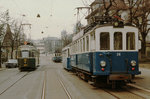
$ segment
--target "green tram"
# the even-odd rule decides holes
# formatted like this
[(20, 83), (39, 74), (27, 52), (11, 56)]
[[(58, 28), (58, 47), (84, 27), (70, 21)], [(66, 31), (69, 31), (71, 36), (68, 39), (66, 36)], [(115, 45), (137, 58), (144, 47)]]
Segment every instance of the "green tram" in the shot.
[(27, 70), (35, 70), (39, 65), (39, 52), (35, 46), (31, 45), (21, 45), (18, 49), (18, 63), (19, 69), (20, 71)]

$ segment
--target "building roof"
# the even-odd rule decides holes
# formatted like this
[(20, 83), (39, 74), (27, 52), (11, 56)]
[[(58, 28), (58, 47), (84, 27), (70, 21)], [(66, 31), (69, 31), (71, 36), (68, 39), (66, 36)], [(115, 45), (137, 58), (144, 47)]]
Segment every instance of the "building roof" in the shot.
[[(120, 0), (115, 0), (112, 4), (111, 8), (109, 9), (114, 10), (120, 9), (121, 10), (126, 10), (128, 8), (125, 3), (124, 1)], [(104, 6), (100, 6), (102, 7), (96, 9), (93, 11), (86, 17), (84, 18), (86, 19), (91, 18), (89, 17), (93, 16), (100, 11), (101, 8), (102, 10), (105, 9)], [(97, 4), (103, 4), (103, 1), (101, 0), (96, 0), (89, 6), (93, 6)], [(110, 3), (108, 2), (106, 2), (106, 7), (109, 6)]]

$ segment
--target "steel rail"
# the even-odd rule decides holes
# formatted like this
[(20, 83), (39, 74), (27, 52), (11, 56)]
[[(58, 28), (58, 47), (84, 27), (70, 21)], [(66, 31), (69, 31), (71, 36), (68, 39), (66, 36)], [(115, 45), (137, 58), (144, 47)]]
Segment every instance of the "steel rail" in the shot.
[(148, 89), (146, 89), (142, 87), (138, 86), (134, 84), (129, 84), (127, 85), (141, 90), (148, 92), (149, 94), (150, 92), (150, 90)]
[(20, 73), (20, 72), (17, 73), (8, 77), (6, 78), (8, 79), (6, 79), (1, 82), (0, 81), (0, 85), (7, 81), (8, 80), (12, 77)]
[(69, 99), (73, 99), (72, 98), (70, 94), (66, 88), (65, 87), (64, 82), (63, 84), (62, 80), (58, 79), (65, 92)]
[[(150, 93), (150, 90), (148, 89), (146, 89), (137, 85), (133, 84), (128, 84), (128, 86), (135, 88), (139, 90), (140, 90)], [(138, 96), (143, 97), (141, 98), (145, 99), (145, 97), (136, 93), (133, 92), (127, 89), (126, 88), (127, 91)]]
[(103, 89), (103, 90), (114, 97), (118, 99), (120, 99), (120, 98), (107, 90)]
[[(122, 99), (116, 95), (114, 94), (116, 93), (113, 93), (108, 90), (103, 89), (103, 90), (113, 96), (118, 99)], [(134, 95), (143, 99), (146, 99), (144, 97), (134, 93), (127, 90), (125, 90), (125, 91), (130, 93)]]
[(11, 88), (12, 87), (23, 78), (28, 75), (29, 72), (27, 72), (27, 73), (22, 76), (22, 77), (17, 80), (12, 84), (3, 91), (0, 93), (0, 95), (1, 95)]
[(46, 82), (47, 72), (45, 70), (44, 77), (43, 85), (42, 92), (41, 99), (45, 99), (46, 86)]
[(125, 91), (129, 91), (127, 92), (131, 93), (137, 96), (143, 98), (141, 99), (145, 99), (143, 96), (139, 95), (128, 90)]

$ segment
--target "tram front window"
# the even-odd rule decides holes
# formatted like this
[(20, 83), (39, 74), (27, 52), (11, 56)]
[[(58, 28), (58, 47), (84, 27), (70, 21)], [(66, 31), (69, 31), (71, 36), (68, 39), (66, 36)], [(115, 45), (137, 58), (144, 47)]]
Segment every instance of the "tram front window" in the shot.
[(110, 50), (110, 37), (108, 32), (104, 32), (100, 33), (100, 50)]
[(126, 38), (127, 36), (126, 41), (126, 45), (127, 47), (126, 46), (127, 50), (135, 50), (135, 33), (131, 32), (128, 32)]
[(27, 51), (23, 51), (22, 53), (22, 57), (25, 58), (29, 57), (29, 52)]
[(122, 41), (122, 33), (120, 32), (115, 32), (114, 35), (114, 50), (122, 50), (122, 44), (123, 46)]

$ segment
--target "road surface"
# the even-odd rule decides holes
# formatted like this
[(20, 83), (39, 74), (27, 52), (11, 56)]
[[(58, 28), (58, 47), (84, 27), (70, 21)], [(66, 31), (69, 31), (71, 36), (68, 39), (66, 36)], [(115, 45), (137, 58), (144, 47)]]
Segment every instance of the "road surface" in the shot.
[(40, 66), (37, 70), (29, 72), (21, 72), (16, 68), (7, 69), (0, 71), (0, 99), (128, 99), (137, 99), (150, 98), (150, 93), (148, 89), (150, 89), (150, 81), (149, 77), (150, 73), (150, 70), (145, 69), (141, 69), (142, 73), (142, 75), (136, 76), (135, 82), (136, 80), (136, 85), (141, 87), (138, 89), (139, 88), (136, 88), (131, 86), (127, 86), (121, 89), (116, 89), (102, 88), (98, 88), (93, 86), (77, 77), (74, 73), (64, 70), (62, 66), (62, 63), (55, 63), (51, 61), (51, 57), (49, 56), (41, 56), (40, 59)]

